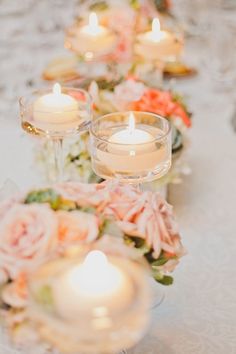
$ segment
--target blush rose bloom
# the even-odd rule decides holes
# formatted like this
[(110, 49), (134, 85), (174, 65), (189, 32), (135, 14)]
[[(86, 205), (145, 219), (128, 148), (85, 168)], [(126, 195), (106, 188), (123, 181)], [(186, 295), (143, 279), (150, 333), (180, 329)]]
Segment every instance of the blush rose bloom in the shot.
[(68, 244), (73, 243), (77, 241), (82, 241), (88, 243), (93, 242), (98, 237), (99, 231), (99, 223), (98, 219), (95, 215), (83, 212), (77, 211), (68, 212), (64, 211), (57, 211), (58, 225), (58, 236), (60, 243), (64, 244)]
[(157, 259), (163, 250), (169, 257), (175, 256), (180, 257), (184, 255), (185, 251), (181, 243), (180, 237), (177, 226), (173, 216), (172, 206), (171, 206), (162, 198), (160, 194), (148, 191), (142, 192), (132, 187), (125, 185), (118, 185), (111, 187), (108, 183), (103, 183), (103, 188), (109, 190), (110, 198), (103, 211), (105, 215), (113, 216), (116, 219), (119, 226), (127, 235), (139, 237), (145, 239), (148, 246), (153, 249), (153, 256)]
[(107, 196), (103, 193), (105, 192), (99, 193), (98, 190), (98, 185), (94, 184), (87, 184), (75, 182), (68, 182), (64, 183), (61, 183), (56, 185), (54, 188), (63, 198), (71, 200), (77, 203), (78, 206), (83, 207), (96, 207), (103, 203)]
[(37, 204), (26, 205), (16, 204), (10, 208), (10, 209), (0, 221), (0, 271), (6, 273), (8, 277), (14, 280), (22, 273), (28, 273), (31, 271), (47, 258), (48, 255), (54, 250), (57, 245), (57, 219), (54, 212), (46, 205), (35, 205)]

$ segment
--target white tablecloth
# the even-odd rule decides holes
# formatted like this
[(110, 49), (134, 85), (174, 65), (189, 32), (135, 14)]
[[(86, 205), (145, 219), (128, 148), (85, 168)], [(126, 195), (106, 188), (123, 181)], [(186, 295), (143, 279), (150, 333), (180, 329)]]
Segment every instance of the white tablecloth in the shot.
[[(174, 285), (165, 289), (166, 296), (162, 305), (154, 311), (152, 325), (148, 334), (142, 342), (129, 353), (137, 354), (236, 354), (236, 230), (235, 212), (236, 200), (236, 136), (230, 124), (230, 118), (233, 108), (230, 95), (216, 89), (216, 85), (203, 68), (197, 77), (181, 80), (176, 83), (176, 88), (188, 95), (188, 102), (194, 114), (193, 121), (193, 128), (190, 133), (191, 143), (189, 158), (193, 173), (185, 179), (183, 184), (171, 186), (170, 200), (174, 205), (181, 229), (184, 244), (188, 250), (188, 254), (181, 262), (174, 275), (175, 279)], [(32, 165), (32, 143), (19, 128), (16, 97), (41, 84), (40, 75), (48, 60), (63, 51), (63, 27), (72, 21), (74, 1), (66, 2), (58, 0), (50, 1), (43, 0), (39, 1), (25, 0), (21, 2), (10, 0), (0, 2), (0, 44), (1, 79), (0, 84), (0, 185), (7, 179), (11, 179), (21, 187), (38, 183), (39, 179)], [(202, 58), (207, 56), (207, 49), (201, 40), (192, 38), (188, 48), (189, 58), (197, 67), (201, 67)], [(6, 354), (3, 349), (0, 354)]]

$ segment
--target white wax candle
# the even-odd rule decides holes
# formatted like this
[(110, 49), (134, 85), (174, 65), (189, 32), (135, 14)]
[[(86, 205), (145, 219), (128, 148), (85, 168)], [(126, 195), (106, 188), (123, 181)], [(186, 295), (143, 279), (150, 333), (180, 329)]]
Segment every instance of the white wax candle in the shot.
[[(154, 138), (151, 134), (144, 130), (138, 129), (136, 128), (134, 115), (131, 111), (129, 118), (129, 123), (127, 128), (114, 133), (109, 139), (109, 142), (119, 144), (130, 145), (134, 145), (132, 146), (139, 144), (144, 144), (152, 141)], [(127, 146), (126, 149), (130, 149), (130, 146)]]
[(182, 44), (176, 37), (173, 33), (169, 31), (161, 30), (160, 25), (159, 19), (155, 18), (152, 23), (152, 30), (137, 36), (137, 43), (135, 47), (136, 53), (145, 57), (152, 59), (166, 59), (176, 56), (180, 54), (182, 49)]
[(102, 315), (107, 315), (110, 310), (116, 311), (125, 306), (130, 300), (133, 294), (133, 290), (128, 278), (124, 272), (115, 265), (109, 262), (105, 254), (100, 251), (91, 251), (87, 256), (82, 264), (80, 264), (69, 271), (56, 281), (53, 288), (56, 307), (58, 311), (63, 317), (72, 318), (77, 314), (88, 311), (93, 315), (99, 315), (99, 310)]
[(145, 144), (154, 141), (154, 136), (145, 130), (136, 128), (135, 119), (134, 114), (131, 112), (129, 116), (128, 127), (120, 130), (111, 135), (109, 139), (108, 149), (109, 152), (118, 153), (124, 151), (128, 151), (130, 156), (135, 156), (137, 152), (144, 152), (152, 148), (152, 144)]
[(115, 43), (115, 37), (111, 31), (107, 28), (103, 26), (99, 25), (98, 20), (96, 13), (91, 13), (89, 16), (89, 21), (87, 25), (83, 26), (77, 31), (76, 38), (77, 44), (74, 40), (73, 47), (80, 52), (85, 54), (88, 59), (93, 59), (93, 56), (97, 54), (97, 55), (105, 53), (111, 51)]
[(89, 37), (97, 37), (106, 35), (108, 32), (108, 30), (104, 27), (100, 25), (99, 26), (98, 19), (96, 13), (92, 12), (89, 16), (89, 20), (88, 25), (85, 26), (81, 28), (81, 33), (85, 34)]
[(167, 141), (159, 142), (156, 143), (156, 139), (161, 138), (165, 133), (158, 128), (150, 126), (140, 125), (138, 129), (135, 125), (135, 120), (134, 115), (132, 112), (129, 117), (129, 123), (128, 127), (114, 133), (109, 137), (107, 146), (104, 150), (104, 144), (97, 146), (97, 159), (105, 168), (113, 173), (134, 173), (145, 171), (153, 171), (168, 159), (170, 154), (167, 145)]
[(52, 124), (61, 124), (65, 123), (70, 125), (70, 122), (74, 122), (77, 118), (78, 112), (78, 102), (74, 98), (69, 95), (61, 93), (61, 89), (60, 84), (56, 83), (53, 88), (53, 92), (42, 96), (37, 99), (34, 104), (33, 109), (33, 116), (34, 120), (38, 122), (42, 122)]

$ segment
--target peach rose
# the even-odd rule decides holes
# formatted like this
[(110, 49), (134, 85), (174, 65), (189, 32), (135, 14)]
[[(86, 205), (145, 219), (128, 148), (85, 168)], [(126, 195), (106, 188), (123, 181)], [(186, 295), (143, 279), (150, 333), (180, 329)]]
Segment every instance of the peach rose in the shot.
[(145, 239), (148, 246), (154, 250), (153, 255), (157, 260), (163, 250), (171, 256), (181, 257), (185, 252), (180, 240), (180, 237), (177, 226), (173, 216), (172, 207), (162, 198), (160, 194), (148, 191), (144, 192), (139, 191), (132, 187), (125, 185), (117, 185), (112, 187), (108, 184), (104, 184), (110, 192), (110, 200), (104, 208), (103, 213), (114, 217), (122, 231), (131, 236), (136, 236)]
[(58, 235), (59, 241), (66, 244), (73, 243), (77, 241), (92, 242), (98, 237), (99, 231), (99, 226), (98, 228), (99, 223), (98, 219), (95, 215), (78, 211), (67, 212), (63, 211), (57, 211), (58, 223)]
[(180, 103), (175, 101), (170, 91), (163, 91), (155, 89), (146, 89), (146, 90), (140, 99), (132, 103), (130, 109), (138, 111), (142, 111), (155, 113), (161, 115), (165, 117), (179, 117), (187, 127), (191, 127), (191, 122), (190, 118)]
[(67, 182), (65, 183), (61, 183), (55, 186), (55, 188), (54, 188), (63, 198), (71, 200), (77, 203), (78, 206), (83, 207), (87, 207), (91, 206), (92, 207), (96, 207), (102, 203), (103, 203), (106, 198), (105, 194), (98, 191), (99, 189), (98, 185), (94, 184), (87, 184), (75, 182)]
[(29, 272), (47, 258), (48, 254), (54, 250), (57, 241), (56, 237), (57, 233), (57, 219), (54, 212), (46, 205), (35, 205), (37, 204), (26, 205), (16, 204), (10, 208), (10, 209), (0, 221), (0, 270), (8, 275), (9, 278), (16, 279), (19, 274)]

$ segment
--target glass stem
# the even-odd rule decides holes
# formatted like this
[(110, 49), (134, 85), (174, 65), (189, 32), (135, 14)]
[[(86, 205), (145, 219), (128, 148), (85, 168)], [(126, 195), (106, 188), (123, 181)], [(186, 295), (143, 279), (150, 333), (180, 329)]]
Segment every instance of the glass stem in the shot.
[(64, 173), (63, 175), (64, 167), (64, 159), (63, 142), (63, 138), (57, 137), (59, 138), (54, 138), (52, 142), (53, 142), (53, 146), (55, 163), (55, 182), (61, 182), (63, 181)]

